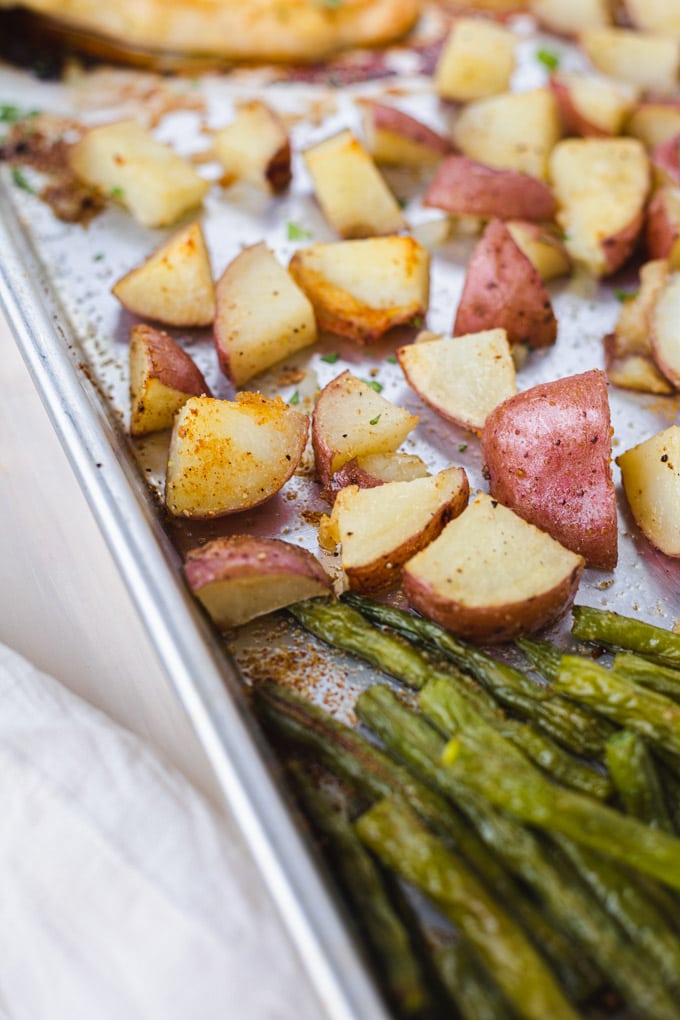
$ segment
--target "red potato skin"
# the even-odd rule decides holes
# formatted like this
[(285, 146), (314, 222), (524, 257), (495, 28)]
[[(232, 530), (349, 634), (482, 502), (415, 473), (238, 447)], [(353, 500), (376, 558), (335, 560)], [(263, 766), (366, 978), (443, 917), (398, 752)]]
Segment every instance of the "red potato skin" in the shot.
[(548, 292), (537, 270), (519, 248), (504, 224), (498, 219), (489, 222), (469, 261), (463, 291), (457, 311), (453, 328), (454, 336), (496, 328), (505, 328), (510, 345), (526, 343), (533, 348), (548, 346), (555, 342), (557, 335), (557, 323)]
[(451, 214), (476, 216), (486, 219), (522, 219), (536, 221), (551, 220), (556, 213), (556, 200), (547, 185), (530, 175), (511, 170), (496, 170), (463, 156), (454, 155), (448, 157), (440, 166), (424, 197), (423, 205), (442, 209)]
[(390, 105), (377, 102), (368, 102), (366, 106), (367, 114), (371, 115), (373, 127), (377, 130), (388, 131), (416, 144), (421, 145), (443, 156), (451, 152), (453, 147), (451, 142), (426, 125), (399, 109)]
[(645, 229), (645, 247), (651, 259), (668, 258), (676, 242), (680, 236), (680, 223), (673, 220), (669, 212), (664, 189), (660, 189), (653, 197), (648, 208)]
[(492, 496), (530, 522), (545, 531), (567, 548), (583, 556), (588, 567), (610, 571), (617, 563), (617, 521), (615, 495), (611, 469), (611, 425), (605, 373), (599, 370), (592, 371), (536, 386), (505, 401), (489, 415), (482, 434), (482, 451), (489, 478), (489, 490)]
[(645, 222), (645, 209), (644, 204), (629, 225), (617, 234), (606, 238), (601, 243), (604, 253), (606, 267), (603, 275), (609, 276), (616, 272), (628, 259), (632, 254), (637, 244)]
[(651, 159), (652, 165), (662, 176), (666, 182), (677, 186), (680, 185), (680, 135), (674, 135), (673, 137), (655, 146), (652, 152)]
[(385, 484), (383, 480), (371, 474), (359, 465), (355, 457), (329, 478), (320, 493), (321, 497), (330, 504), (334, 503), (337, 494), (341, 489), (351, 485), (355, 485), (363, 489), (376, 487)]
[(148, 378), (157, 379), (169, 388), (191, 395), (200, 396), (211, 396), (210, 390), (202, 374), (190, 356), (166, 332), (144, 324), (132, 328), (130, 336), (131, 341), (142, 342), (146, 354), (148, 367)]
[(185, 576), (192, 590), (197, 591), (212, 583), (249, 576), (256, 577), (294, 573), (305, 575), (328, 590), (332, 591), (332, 583), (315, 557), (307, 550), (278, 539), (262, 538), (245, 535), (234, 535), (215, 539), (203, 546), (188, 551), (184, 567)]
[(565, 134), (583, 137), (609, 137), (610, 133), (592, 123), (582, 114), (574, 103), (570, 89), (557, 77), (551, 75), (549, 86), (557, 102), (558, 110)]

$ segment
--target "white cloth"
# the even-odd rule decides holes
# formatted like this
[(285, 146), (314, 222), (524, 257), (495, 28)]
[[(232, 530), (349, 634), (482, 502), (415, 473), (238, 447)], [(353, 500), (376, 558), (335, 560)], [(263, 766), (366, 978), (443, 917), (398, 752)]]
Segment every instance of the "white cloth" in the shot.
[(221, 821), (183, 777), (164, 766), (137, 738), (120, 728), (6, 647), (0, 645), (0, 1018), (10, 1020), (152, 1020), (318, 1020), (321, 1013), (251, 861), (243, 861), (243, 846), (231, 842)]

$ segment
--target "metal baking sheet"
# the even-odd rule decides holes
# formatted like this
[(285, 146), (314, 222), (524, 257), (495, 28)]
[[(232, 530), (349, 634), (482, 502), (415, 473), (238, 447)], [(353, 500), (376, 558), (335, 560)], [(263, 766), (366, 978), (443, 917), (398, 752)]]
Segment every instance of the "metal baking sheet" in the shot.
[[(14, 186), (7, 167), (0, 169), (0, 297), (37, 386), (172, 681), (191, 718), (323, 1000), (329, 1017), (378, 1020), (387, 1015), (289, 812), (260, 733), (251, 718), (241, 684), (268, 675), (296, 685), (344, 719), (351, 718), (354, 696), (370, 679), (370, 672), (298, 635), (279, 616), (255, 622), (227, 642), (217, 636), (186, 589), (181, 576), (181, 553), (207, 538), (236, 531), (280, 537), (312, 549), (341, 583), (335, 559), (317, 548), (316, 523), (325, 506), (319, 499), (310, 458), (279, 495), (253, 511), (211, 522), (167, 522), (161, 508), (167, 434), (131, 442), (127, 435), (128, 405), (127, 341), (134, 318), (120, 308), (109, 289), (121, 275), (140, 262), (168, 233), (142, 228), (113, 204), (86, 228), (60, 223), (38, 198)], [(202, 218), (216, 276), (245, 245), (265, 240), (283, 262), (304, 243), (336, 239), (316, 205), (300, 154), (301, 148), (347, 125), (360, 131), (359, 97), (381, 96), (443, 130), (451, 113), (435, 99), (429, 78), (411, 74), (410, 53), (399, 51), (389, 76), (339, 89), (325, 83), (282, 81), (264, 70), (177, 80), (106, 69), (70, 75), (70, 84), (39, 83), (22, 72), (0, 66), (0, 100), (96, 121), (177, 108), (160, 119), (156, 133), (186, 155), (209, 148), (208, 130), (230, 121), (236, 99), (263, 95), (289, 122), (294, 150), (293, 185), (288, 195), (272, 200), (243, 186), (210, 191)], [(301, 408), (311, 409), (315, 391), (345, 368), (381, 383), (384, 396), (420, 415), (420, 425), (404, 449), (420, 454), (433, 472), (454, 462), (466, 468), (472, 487), (484, 488), (478, 438), (438, 418), (407, 386), (389, 355), (414, 334), (398, 331), (367, 351), (331, 335), (253, 382), (260, 391), (289, 399), (297, 389)], [(620, 309), (614, 288), (636, 288), (633, 268), (604, 286), (581, 274), (550, 286), (559, 326), (558, 342), (550, 349), (532, 354), (517, 376), (519, 389), (603, 365), (602, 337), (611, 330)], [(671, 628), (680, 616), (680, 564), (654, 551), (639, 534), (628, 513), (615, 472), (619, 497), (620, 557), (614, 573), (586, 571), (576, 600), (613, 609)], [(432, 248), (432, 293), (427, 328), (449, 333), (474, 239), (455, 234)], [(610, 388), (615, 454), (677, 421), (679, 399), (644, 396)], [(530, 19), (518, 20), (520, 62), (513, 86), (522, 89), (545, 83), (547, 72), (534, 55), (546, 44), (561, 54), (564, 68), (579, 68), (581, 58), (565, 44), (536, 33)], [(385, 172), (417, 235), (425, 237), (441, 216), (419, 204), (424, 181), (417, 173)], [(233, 391), (218, 369), (210, 331), (171, 331), (192, 354), (216, 396), (229, 397)], [(216, 180), (220, 170), (207, 159), (203, 172)], [(291, 242), (289, 224), (302, 230), (306, 237)], [(332, 350), (340, 355), (335, 365), (322, 360)], [(561, 622), (553, 633), (563, 639), (568, 624)]]

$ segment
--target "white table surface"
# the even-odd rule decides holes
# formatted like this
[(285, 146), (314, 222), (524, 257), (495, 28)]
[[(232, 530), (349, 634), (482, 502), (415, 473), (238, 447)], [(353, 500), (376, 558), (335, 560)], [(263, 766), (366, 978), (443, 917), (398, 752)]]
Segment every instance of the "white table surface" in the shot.
[[(185, 715), (168, 682), (41, 403), (4, 318), (0, 312), (0, 584), (1, 593), (0, 639), (91, 703), (156, 747), (166, 760), (182, 771), (216, 806), (234, 838), (242, 844), (240, 883), (260, 883), (260, 878), (222, 798), (215, 777)], [(290, 992), (290, 1017), (321, 1016), (306, 976), (297, 968), (298, 977)], [(259, 958), (254, 980), (266, 980), (268, 960)], [(294, 952), (281, 924), (280, 953)]]

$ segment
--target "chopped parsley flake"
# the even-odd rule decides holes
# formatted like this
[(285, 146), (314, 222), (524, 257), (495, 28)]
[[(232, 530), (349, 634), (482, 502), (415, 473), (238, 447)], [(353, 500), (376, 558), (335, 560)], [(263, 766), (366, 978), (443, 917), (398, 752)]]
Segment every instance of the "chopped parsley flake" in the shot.
[(460, 443), (458, 447), (458, 451), (462, 453), (466, 451), (468, 447), (468, 443)]
[(379, 414), (368, 422), (371, 425), (377, 425), (381, 417), (381, 414)]
[(110, 197), (114, 199), (122, 199), (124, 195), (124, 191), (122, 187), (118, 186), (112, 188), (110, 192)]
[(321, 361), (330, 364), (335, 364), (338, 360), (340, 356), (338, 352), (331, 352), (321, 356)]
[(550, 71), (554, 71), (558, 69), (560, 64), (560, 59), (559, 55), (552, 51), (547, 49), (541, 48), (536, 53), (536, 59), (546, 67)]
[(614, 295), (619, 302), (623, 303), (632, 300), (637, 296), (638, 291), (629, 292), (622, 289), (614, 289)]
[(310, 239), (312, 236), (312, 232), (291, 221), (287, 222), (287, 240), (292, 241)]
[(22, 170), (18, 167), (12, 167), (12, 179), (14, 184), (21, 189), (31, 194), (35, 194), (35, 190), (29, 182)]
[(104, 254), (103, 252), (99, 252), (93, 256), (93, 261), (98, 262), (103, 260), (104, 258)]
[(368, 380), (364, 379), (363, 381), (366, 385), (370, 387), (377, 393), (381, 393), (383, 389), (383, 385), (376, 380)]
[(396, 355), (392, 354), (387, 356), (386, 361), (391, 364), (395, 364), (397, 363), (397, 359)]
[(38, 110), (25, 110), (12, 104), (0, 104), (0, 122), (5, 123), (13, 123), (20, 120), (37, 116), (39, 112)]
[(299, 404), (300, 400), (300, 395), (298, 390), (296, 390), (291, 397), (288, 403), (292, 406)]

